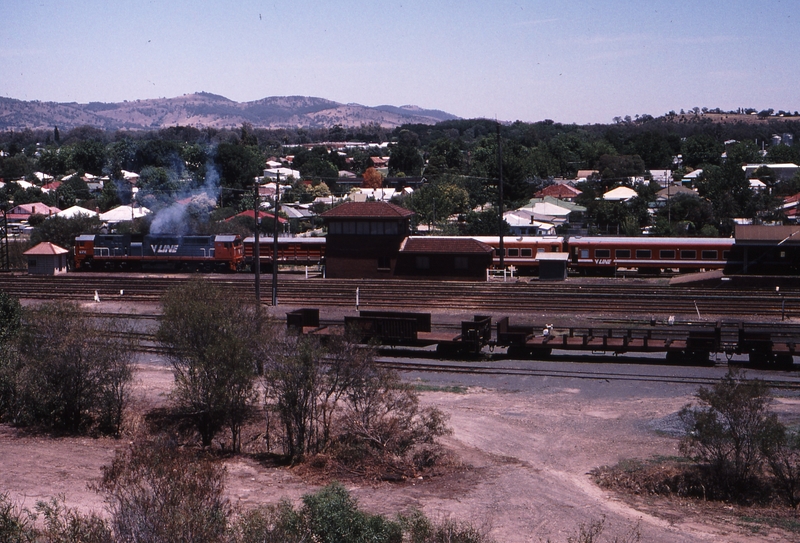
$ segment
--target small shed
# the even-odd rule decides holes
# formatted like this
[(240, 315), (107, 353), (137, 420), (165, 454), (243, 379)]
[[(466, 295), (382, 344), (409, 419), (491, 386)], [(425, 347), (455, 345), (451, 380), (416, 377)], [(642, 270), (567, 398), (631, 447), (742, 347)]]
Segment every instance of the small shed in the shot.
[(539, 265), (539, 280), (563, 281), (567, 279), (567, 269), (569, 258), (569, 253), (565, 252), (538, 252), (536, 258)]
[(46, 275), (53, 275), (67, 273), (67, 258), (68, 250), (60, 247), (49, 242), (42, 242), (27, 251), (23, 253), (27, 258), (29, 274)]

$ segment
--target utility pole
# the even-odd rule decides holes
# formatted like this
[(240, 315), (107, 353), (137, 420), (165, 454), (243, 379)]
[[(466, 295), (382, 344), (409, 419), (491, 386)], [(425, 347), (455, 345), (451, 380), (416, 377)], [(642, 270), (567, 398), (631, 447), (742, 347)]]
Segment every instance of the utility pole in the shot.
[(259, 218), (260, 204), (259, 187), (258, 178), (254, 178), (254, 214), (255, 224), (254, 239), (253, 260), (255, 279), (255, 293), (257, 308), (257, 310), (260, 310), (261, 299), (260, 282), (260, 216)]
[(277, 307), (278, 301), (277, 297), (278, 295), (278, 239), (279, 219), (278, 215), (280, 200), (280, 174), (277, 172), (276, 179), (276, 187), (274, 203), (274, 221), (273, 244), (272, 275), (272, 305)]
[(502, 152), (502, 144), (500, 130), (500, 123), (498, 122), (496, 126), (497, 130), (498, 153), (499, 187), (499, 220), (498, 225), (499, 233), (499, 260), (500, 268), (504, 270), (504, 258), (505, 254), (503, 234), (504, 229), (503, 226), (504, 220), (503, 215), (504, 211), (503, 190)]

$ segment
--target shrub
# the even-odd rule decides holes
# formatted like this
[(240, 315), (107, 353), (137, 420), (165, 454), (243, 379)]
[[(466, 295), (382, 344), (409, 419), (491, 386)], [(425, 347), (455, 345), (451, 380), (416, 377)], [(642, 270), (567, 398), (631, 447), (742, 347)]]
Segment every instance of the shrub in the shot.
[(764, 459), (762, 452), (765, 447), (765, 440), (769, 440), (780, 434), (780, 425), (775, 414), (768, 410), (772, 398), (768, 387), (760, 380), (749, 380), (738, 370), (733, 369), (711, 388), (701, 387), (696, 394), (699, 406), (685, 406), (679, 414), (686, 428), (686, 434), (681, 444), (682, 453), (708, 465), (711, 470), (712, 484), (723, 495), (735, 495), (752, 483)]
[(232, 449), (239, 452), (241, 428), (248, 416), (253, 401), (257, 364), (257, 353), (254, 339), (260, 323), (255, 307), (247, 303), (220, 287), (197, 280), (169, 291), (163, 299), (163, 313), (157, 336), (160, 343), (167, 348), (167, 357), (172, 364), (175, 381), (172, 398), (176, 410), (190, 419), (200, 436), (203, 446), (210, 446), (215, 436), (226, 426), (231, 432)]
[(97, 323), (75, 304), (62, 302), (44, 304), (25, 313), (24, 324), (20, 340), (20, 358), (17, 364), (18, 373), (14, 385), (14, 413), (12, 422), (24, 425), (33, 425), (71, 433), (94, 431), (110, 434), (119, 434), (124, 410), (129, 399), (129, 387), (133, 374), (133, 346), (130, 336), (111, 322)]
[(172, 441), (162, 438), (151, 442), (137, 441), (126, 451), (118, 452), (111, 465), (104, 468), (102, 479), (97, 488), (106, 494), (106, 499), (111, 515), (111, 522), (117, 541), (121, 543), (165, 543), (177, 541), (211, 543), (224, 541), (231, 509), (228, 500), (223, 496), (225, 471), (223, 467), (203, 457), (196, 457), (186, 450), (180, 450)]

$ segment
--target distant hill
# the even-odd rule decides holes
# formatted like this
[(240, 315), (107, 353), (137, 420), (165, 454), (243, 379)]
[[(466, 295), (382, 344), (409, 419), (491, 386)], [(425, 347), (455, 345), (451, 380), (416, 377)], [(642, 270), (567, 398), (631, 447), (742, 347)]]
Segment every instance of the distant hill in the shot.
[(26, 101), (0, 97), (0, 130), (50, 129), (56, 126), (63, 130), (88, 125), (107, 130), (150, 130), (176, 126), (227, 128), (237, 128), (246, 122), (258, 128), (328, 128), (338, 125), (345, 127), (356, 127), (366, 124), (378, 124), (389, 129), (408, 123), (429, 124), (459, 118), (443, 111), (422, 109), (416, 106), (388, 106), (369, 107), (356, 104), (343, 104), (321, 98), (300, 96), (274, 97), (243, 103), (233, 101), (221, 96), (202, 92), (178, 97), (108, 103), (92, 102), (87, 104)]

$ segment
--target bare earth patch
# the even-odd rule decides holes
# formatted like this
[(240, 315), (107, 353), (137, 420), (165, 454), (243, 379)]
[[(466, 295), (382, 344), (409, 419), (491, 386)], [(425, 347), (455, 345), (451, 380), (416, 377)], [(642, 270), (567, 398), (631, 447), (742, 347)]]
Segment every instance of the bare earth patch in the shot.
[[(507, 391), (513, 387), (470, 388), (464, 393), (422, 392), (423, 403), (438, 406), (449, 414), (454, 434), (444, 442), (460, 459), (462, 467), (442, 476), (395, 483), (344, 483), (364, 507), (373, 512), (393, 515), (415, 506), (434, 518), (448, 517), (484, 527), (498, 542), (564, 542), (582, 524), (606, 517), (606, 537), (624, 533), (639, 522), (643, 541), (660, 543), (723, 541), (727, 542), (796, 541), (798, 537), (763, 523), (754, 527), (741, 520), (740, 512), (722, 507), (711, 510), (675, 500), (622, 497), (595, 485), (589, 472), (598, 466), (613, 465), (623, 459), (678, 455), (678, 439), (652, 429), (652, 422), (669, 418), (691, 399), (688, 393), (638, 393), (634, 385), (623, 394), (606, 392), (604, 381), (536, 378), (535, 390)], [(127, 439), (55, 438), (28, 434), (0, 425), (0, 490), (31, 508), (37, 500), (63, 493), (68, 505), (85, 510), (103, 511), (103, 499), (86, 486), (100, 477), (102, 466), (109, 463), (116, 448), (128, 446)], [(233, 503), (244, 508), (285, 498), (295, 501), (319, 487), (293, 470), (259, 461), (257, 454), (227, 459), (227, 491)], [(137, 375), (137, 409), (141, 412), (164, 404), (173, 380), (169, 368), (147, 363)], [(798, 402), (784, 401), (780, 408), (797, 414)], [(129, 423), (133, 428), (142, 423), (134, 416)]]

